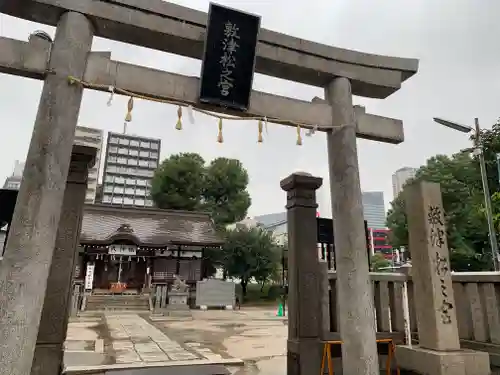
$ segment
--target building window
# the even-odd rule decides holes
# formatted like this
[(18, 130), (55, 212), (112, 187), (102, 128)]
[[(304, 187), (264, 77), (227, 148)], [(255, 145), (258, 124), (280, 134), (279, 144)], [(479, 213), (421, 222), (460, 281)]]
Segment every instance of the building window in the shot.
[(115, 179), (115, 183), (119, 184), (123, 184), (125, 183), (125, 179), (122, 177), (116, 177)]
[(119, 155), (120, 154), (128, 155), (128, 149), (126, 148), (119, 148), (118, 151)]
[(135, 189), (133, 188), (126, 188), (125, 190), (125, 194), (130, 195), (134, 195), (135, 193)]
[(149, 151), (140, 151), (140, 157), (148, 158), (149, 156)]
[(128, 161), (128, 165), (130, 165), (137, 166), (138, 162), (138, 160), (137, 159), (133, 159), (129, 158)]
[(139, 166), (144, 167), (148, 167), (149, 164), (148, 161), (144, 160), (140, 160), (139, 162)]
[(150, 148), (151, 146), (150, 142), (141, 141), (141, 145), (139, 145), (143, 148)]
[(151, 155), (150, 153), (151, 158), (156, 158), (154, 159), (158, 158), (158, 153), (156, 152), (151, 152)]
[(105, 181), (106, 182), (112, 183), (114, 181), (114, 177), (112, 176), (106, 176)]
[(112, 199), (112, 203), (115, 204), (122, 204), (123, 202), (123, 197), (121, 196), (117, 197), (113, 197)]
[(111, 137), (110, 139), (110, 143), (115, 143), (115, 144), (119, 143), (119, 139), (116, 137)]
[(158, 150), (159, 148), (159, 144), (156, 142), (152, 142), (151, 145), (151, 149)]
[(104, 188), (104, 192), (107, 193), (112, 193), (113, 191), (113, 186), (111, 185), (106, 185)]
[(130, 146), (137, 147), (139, 147), (140, 144), (138, 140), (131, 140), (130, 142)]
[(137, 150), (130, 150), (129, 153), (129, 155), (133, 156), (137, 156), (139, 155), (139, 151)]
[(139, 206), (143, 206), (145, 205), (145, 201), (144, 199), (136, 198), (135, 201), (135, 205)]
[(108, 166), (107, 168), (107, 172), (110, 173), (115, 173), (117, 172), (117, 168), (114, 166)]
[(109, 195), (104, 195), (103, 198), (103, 202), (106, 203), (111, 203), (112, 199), (113, 198)]
[(139, 196), (145, 196), (146, 194), (146, 190), (144, 189), (138, 189), (140, 188), (136, 189), (136, 190), (135, 194)]
[(127, 178), (126, 181), (126, 185), (134, 185), (136, 184), (136, 180), (134, 179)]
[(123, 194), (124, 192), (124, 188), (119, 186), (115, 186), (113, 191), (115, 195), (116, 194)]
[(122, 145), (129, 145), (130, 142), (129, 139), (122, 138), (119, 140), (119, 144)]
[(115, 163), (117, 162), (117, 157), (113, 156), (109, 156), (108, 158), (108, 162)]
[(108, 150), (108, 152), (112, 153), (116, 153), (118, 152), (118, 148), (115, 146), (110, 146)]
[(146, 199), (146, 206), (151, 207), (153, 206), (153, 201), (148, 199), (147, 201)]
[(137, 185), (140, 186), (146, 186), (147, 183), (146, 180), (140, 179), (137, 180)]
[(124, 197), (123, 199), (123, 203), (128, 205), (132, 205), (134, 204), (134, 200), (132, 198)]
[(149, 163), (149, 167), (154, 168), (158, 167), (157, 166), (157, 165), (156, 161), (150, 161)]

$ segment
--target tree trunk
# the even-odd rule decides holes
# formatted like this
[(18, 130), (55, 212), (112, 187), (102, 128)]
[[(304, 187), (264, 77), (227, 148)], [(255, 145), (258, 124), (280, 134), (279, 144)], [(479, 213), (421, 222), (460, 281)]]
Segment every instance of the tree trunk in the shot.
[(261, 284), (260, 292), (262, 293), (265, 286), (265, 282), (264, 280)]

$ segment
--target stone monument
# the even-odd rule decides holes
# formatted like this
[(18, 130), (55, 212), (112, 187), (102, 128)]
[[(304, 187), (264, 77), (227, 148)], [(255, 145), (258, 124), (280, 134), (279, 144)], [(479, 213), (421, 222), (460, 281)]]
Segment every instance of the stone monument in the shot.
[(168, 294), (168, 303), (166, 309), (166, 315), (171, 316), (175, 316), (179, 315), (183, 316), (190, 315), (189, 310), (188, 300), (189, 296), (189, 287), (178, 275), (174, 275), (174, 281)]
[(406, 187), (405, 200), (409, 232), (409, 246), (412, 256), (412, 273), (415, 299), (420, 302), (415, 305), (419, 337), (419, 346), (398, 346), (396, 351), (397, 361), (402, 369), (412, 371), (417, 374), (436, 375), (490, 375), (489, 353), (460, 349), (460, 344), (452, 283), (444, 213), (441, 195), (440, 184), (428, 182), (420, 182)]

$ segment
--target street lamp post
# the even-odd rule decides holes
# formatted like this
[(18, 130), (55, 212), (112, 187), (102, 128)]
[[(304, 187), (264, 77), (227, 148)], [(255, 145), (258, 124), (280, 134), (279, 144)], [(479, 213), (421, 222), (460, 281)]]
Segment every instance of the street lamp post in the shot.
[(475, 130), (475, 138), (473, 154), (479, 158), (482, 183), (485, 202), (486, 215), (487, 219), (492, 258), (495, 271), (500, 271), (500, 263), (497, 239), (494, 226), (490, 192), (488, 182), (485, 161), (482, 146), (480, 142), (480, 127), (478, 118), (475, 118), (475, 129), (470, 126), (460, 124), (439, 118), (434, 118), (434, 121), (447, 127), (466, 133), (468, 133)]

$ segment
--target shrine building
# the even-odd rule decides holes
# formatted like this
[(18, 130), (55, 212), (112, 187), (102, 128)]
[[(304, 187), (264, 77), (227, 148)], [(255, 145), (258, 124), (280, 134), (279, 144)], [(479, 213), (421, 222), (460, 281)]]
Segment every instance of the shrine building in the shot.
[(214, 223), (208, 213), (116, 206), (99, 204), (85, 205), (81, 229), (79, 255), (75, 271), (75, 281), (81, 283), (87, 293), (109, 293), (148, 294), (158, 284), (171, 284), (174, 280), (174, 275), (178, 275), (191, 287), (196, 287), (196, 282), (206, 277), (207, 262), (203, 259), (205, 250), (210, 247), (220, 248), (223, 242), (216, 234)]

